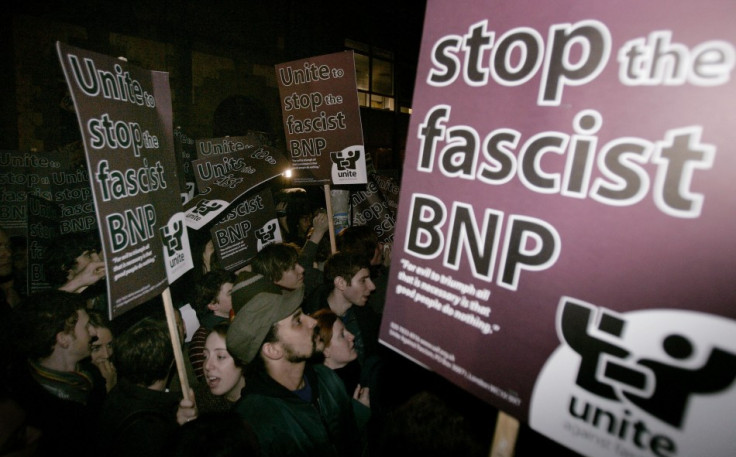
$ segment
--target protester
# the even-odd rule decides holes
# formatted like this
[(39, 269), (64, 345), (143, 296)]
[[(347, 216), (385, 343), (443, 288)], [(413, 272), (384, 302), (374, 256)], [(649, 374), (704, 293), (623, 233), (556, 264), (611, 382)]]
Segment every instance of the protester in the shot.
[(351, 398), (347, 395), (340, 379), (333, 371), (323, 365), (307, 363), (317, 350), (316, 321), (303, 313), (300, 307), (303, 296), (302, 287), (291, 291), (259, 293), (244, 304), (235, 317), (227, 334), (227, 348), (230, 354), (247, 364), (246, 383), (241, 399), (234, 405), (234, 410), (254, 428), (263, 456), (362, 456), (363, 448), (351, 404)]
[(207, 336), (204, 351), (205, 358), (204, 371), (206, 382), (212, 394), (223, 398), (233, 405), (241, 396), (241, 391), (245, 385), (245, 381), (243, 364), (228, 352), (226, 342), (227, 333), (230, 325), (228, 321), (214, 326)]
[(367, 436), (369, 424), (368, 423), (371, 418), (370, 403), (370, 387), (360, 385), (360, 367), (356, 360), (358, 356), (354, 346), (354, 338), (335, 313), (328, 309), (320, 309), (313, 316), (317, 321), (316, 329), (324, 347), (321, 352), (322, 363), (334, 371), (342, 380), (348, 394), (352, 395), (354, 412), (359, 429), (366, 434), (363, 442), (368, 442)]
[(292, 243), (271, 243), (260, 250), (251, 262), (253, 272), (262, 275), (275, 284), (287, 290), (293, 290), (302, 287), (304, 283), (304, 268), (297, 262), (300, 254), (300, 248), (296, 245)]
[(292, 290), (304, 284), (305, 288), (305, 296), (309, 296), (315, 288), (323, 279), (323, 275), (317, 264), (317, 256), (320, 245), (324, 239), (329, 227), (328, 216), (323, 210), (314, 215), (312, 227), (307, 240), (302, 246), (290, 242), (272, 243), (262, 248), (256, 255), (251, 263), (251, 270), (268, 278), (280, 287)]
[(79, 362), (90, 356), (90, 343), (94, 330), (90, 324), (84, 299), (78, 294), (51, 289), (32, 294), (19, 309), (16, 317), (20, 330), (17, 334), (23, 338), (19, 349), (26, 357), (26, 364), (10, 372), (14, 389), (19, 393), (28, 414), (28, 423), (38, 428), (42, 434), (39, 444), (40, 455), (92, 455), (92, 449), (89, 445), (89, 433), (97, 418), (106, 393), (104, 380), (96, 369), (84, 370)]
[(336, 252), (326, 261), (324, 269), (324, 282), (304, 304), (305, 311), (311, 314), (322, 308), (330, 309), (341, 319), (345, 326), (355, 338), (355, 345), (361, 365), (365, 364), (366, 359), (376, 352), (380, 322), (380, 316), (365, 307), (368, 298), (375, 288), (370, 276), (370, 264), (364, 255)]
[[(133, 326), (144, 320), (154, 320), (159, 322), (163, 326), (168, 328), (168, 320), (166, 310), (162, 296), (156, 296), (119, 316), (114, 319), (110, 322), (114, 335), (121, 335)], [(194, 373), (188, 358), (185, 354), (186, 348), (187, 329), (180, 309), (173, 306), (173, 313), (175, 328), (177, 334), (177, 338), (181, 347), (184, 365), (187, 377), (187, 383), (190, 387), (197, 385), (197, 379)], [(181, 394), (182, 388), (177, 366), (172, 363), (166, 387), (169, 391)], [(170, 337), (170, 345), (171, 347), (171, 334)]]
[(322, 308), (310, 316), (317, 320), (317, 328), (320, 339), (324, 343), (324, 348), (321, 352), (322, 363), (337, 373), (343, 381), (347, 392), (351, 394), (356, 393), (360, 394), (359, 399), (365, 406), (370, 407), (369, 394), (369, 388), (363, 388), (360, 384), (360, 367), (357, 361), (358, 355), (354, 343), (354, 336), (349, 332), (336, 314), (329, 309)]
[(76, 232), (63, 235), (47, 248), (44, 266), (44, 271), (46, 278), (52, 286), (64, 291), (82, 294), (87, 301), (87, 308), (96, 310), (103, 313), (107, 312), (106, 292), (105, 269), (105, 264), (100, 255), (101, 247), (97, 236), (88, 232)]
[(200, 381), (205, 382), (203, 366), (205, 339), (216, 324), (229, 321), (232, 309), (232, 301), (231, 294), (236, 278), (235, 274), (225, 270), (217, 268), (205, 274), (195, 286), (195, 295), (193, 305), (201, 326), (196, 330), (189, 343), (188, 352), (189, 359), (195, 374)]
[(175, 358), (168, 330), (164, 323), (154, 318), (146, 318), (133, 325), (116, 339), (115, 361), (118, 372), (118, 383), (108, 395), (105, 401), (96, 432), (98, 450), (101, 455), (116, 456), (161, 456), (178, 426), (196, 418), (197, 412), (192, 391), (188, 400), (175, 393), (166, 391), (170, 370)]
[(380, 242), (376, 233), (372, 228), (366, 225), (353, 225), (346, 228), (339, 233), (336, 238), (336, 243), (338, 251), (345, 253), (352, 253), (366, 256), (370, 265), (371, 278), (376, 288), (375, 292), (371, 294), (367, 302), (367, 306), (377, 313), (382, 315), (384, 307), (389, 275), (388, 262), (384, 255), (384, 244)]
[(314, 216), (308, 238), (301, 250), (298, 262), (304, 269), (305, 296), (313, 292), (314, 288), (323, 281), (323, 276), (322, 269), (319, 262), (320, 248), (329, 242), (329, 236), (325, 236), (329, 228), (329, 220), (326, 211), (320, 210)]
[(105, 380), (106, 384), (106, 390), (109, 392), (117, 382), (117, 373), (112, 358), (114, 353), (113, 344), (113, 335), (111, 327), (107, 319), (100, 313), (93, 311), (88, 311), (90, 320), (90, 324), (94, 329), (95, 336), (91, 338), (90, 349), (91, 354), (90, 359), (91, 363), (96, 366)]
[(312, 204), (305, 189), (299, 188), (282, 189), (275, 194), (277, 214), (284, 241), (296, 244), (298, 246), (303, 246), (306, 241), (312, 218)]

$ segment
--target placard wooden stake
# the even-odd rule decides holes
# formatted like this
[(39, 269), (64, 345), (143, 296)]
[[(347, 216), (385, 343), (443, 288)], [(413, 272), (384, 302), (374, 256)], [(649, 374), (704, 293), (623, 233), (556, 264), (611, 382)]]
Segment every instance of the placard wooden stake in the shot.
[(324, 184), (324, 190), (326, 207), (328, 218), (329, 233), (331, 246), (331, 253), (335, 253), (337, 251), (336, 246), (334, 219), (333, 211), (332, 207), (330, 187), (329, 184)]
[(519, 421), (503, 412), (499, 411), (496, 423), (496, 427), (489, 457), (513, 457), (517, 437), (519, 428)]
[(191, 400), (188, 379), (182, 349), (181, 343), (179, 339), (179, 331), (174, 312), (173, 302), (171, 296), (170, 288), (168, 286), (162, 293), (163, 302), (168, 326), (174, 353), (177, 370), (182, 390), (183, 398), (187, 400)]

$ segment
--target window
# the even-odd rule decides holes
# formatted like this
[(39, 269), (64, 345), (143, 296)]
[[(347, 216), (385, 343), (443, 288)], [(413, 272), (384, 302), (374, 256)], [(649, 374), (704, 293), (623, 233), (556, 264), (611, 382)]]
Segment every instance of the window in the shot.
[(346, 47), (353, 50), (356, 70), (356, 80), (360, 105), (376, 109), (389, 110), (393, 111), (395, 106), (394, 79), (394, 64), (392, 52), (350, 40), (345, 40)]

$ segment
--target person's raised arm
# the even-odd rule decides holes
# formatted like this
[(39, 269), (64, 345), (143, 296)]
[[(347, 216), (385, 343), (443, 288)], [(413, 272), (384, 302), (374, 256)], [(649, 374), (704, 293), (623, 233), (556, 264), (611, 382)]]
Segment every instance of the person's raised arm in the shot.
[(80, 293), (90, 286), (94, 284), (101, 279), (105, 277), (105, 265), (104, 261), (94, 261), (86, 265), (84, 269), (61, 286), (60, 285), (59, 290), (76, 293)]

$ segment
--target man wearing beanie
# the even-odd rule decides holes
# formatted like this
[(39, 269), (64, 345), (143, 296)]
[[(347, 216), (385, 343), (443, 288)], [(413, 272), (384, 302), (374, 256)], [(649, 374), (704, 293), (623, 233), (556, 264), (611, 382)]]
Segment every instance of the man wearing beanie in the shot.
[[(307, 362), (322, 345), (315, 331), (316, 321), (302, 312), (303, 286), (291, 291), (278, 291), (265, 287), (258, 287), (258, 282), (250, 278), (249, 290), (262, 290), (255, 294), (233, 294), (233, 306), (238, 309), (227, 335), (227, 348), (229, 353), (246, 364), (246, 385), (239, 400), (233, 408), (255, 430), (263, 457), (276, 456), (358, 456), (363, 454), (364, 445), (361, 441), (353, 413), (351, 398), (347, 395), (339, 377), (330, 369), (320, 364), (314, 364)], [(248, 301), (236, 303), (240, 297)]]

